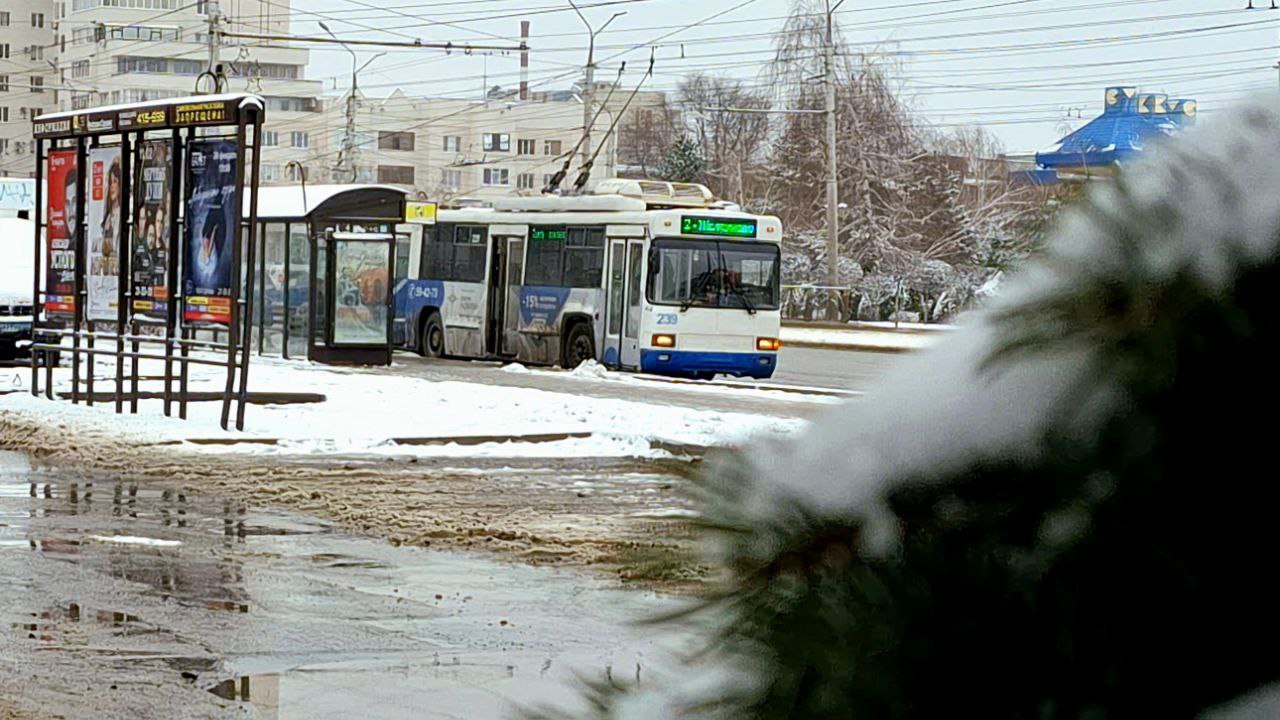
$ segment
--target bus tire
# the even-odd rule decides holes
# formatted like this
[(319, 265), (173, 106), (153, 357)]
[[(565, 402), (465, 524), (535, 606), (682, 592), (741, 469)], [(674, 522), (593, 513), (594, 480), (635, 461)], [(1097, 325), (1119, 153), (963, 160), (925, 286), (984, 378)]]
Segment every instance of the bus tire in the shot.
[(438, 358), (443, 356), (445, 343), (443, 325), (439, 313), (433, 310), (426, 313), (420, 324), (418, 336), (418, 353), (424, 357)]
[(561, 366), (567, 370), (572, 370), (585, 361), (595, 359), (594, 333), (589, 322), (577, 322), (572, 325), (565, 337), (562, 350)]

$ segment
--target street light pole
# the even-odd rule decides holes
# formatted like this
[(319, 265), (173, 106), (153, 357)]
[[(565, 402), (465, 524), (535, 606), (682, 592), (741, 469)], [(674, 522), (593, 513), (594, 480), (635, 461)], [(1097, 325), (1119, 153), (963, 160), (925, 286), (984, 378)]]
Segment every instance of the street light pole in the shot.
[(827, 254), (827, 282), (832, 294), (828, 307), (828, 320), (838, 320), (840, 312), (839, 294), (836, 289), (839, 285), (839, 261), (838, 174), (836, 98), (835, 77), (834, 19), (833, 14), (845, 0), (840, 0), (833, 7), (830, 0), (825, 0), (826, 20), (824, 51), (824, 68), (827, 168), (826, 192)]
[(591, 134), (594, 115), (593, 109), (594, 101), (594, 42), (596, 35), (603, 31), (612, 21), (627, 13), (623, 12), (615, 13), (597, 30), (592, 27), (573, 0), (568, 1), (589, 31), (589, 46), (587, 63), (585, 69), (585, 83), (583, 91), (584, 119), (584, 136), (581, 145), (583, 167), (587, 164), (592, 155), (591, 148)]
[(386, 54), (385, 52), (376, 54), (365, 61), (362, 65), (358, 65), (358, 56), (347, 43), (341, 41), (324, 22), (318, 22), (320, 27), (343, 46), (352, 56), (351, 88), (346, 102), (346, 128), (341, 150), (335, 166), (335, 173), (349, 172), (351, 182), (355, 182), (358, 176), (356, 162), (357, 146), (355, 142), (358, 82), (358, 74), (373, 61)]

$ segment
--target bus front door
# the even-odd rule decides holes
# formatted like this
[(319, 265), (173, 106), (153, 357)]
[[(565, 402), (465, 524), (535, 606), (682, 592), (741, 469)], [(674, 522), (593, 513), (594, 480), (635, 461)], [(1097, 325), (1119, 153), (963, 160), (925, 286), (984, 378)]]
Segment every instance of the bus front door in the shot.
[(625, 297), (626, 299), (622, 337), (620, 363), (624, 367), (637, 369), (640, 365), (640, 351), (639, 342), (644, 292), (644, 277), (643, 273), (644, 257), (643, 240), (629, 240), (627, 244), (627, 257)]

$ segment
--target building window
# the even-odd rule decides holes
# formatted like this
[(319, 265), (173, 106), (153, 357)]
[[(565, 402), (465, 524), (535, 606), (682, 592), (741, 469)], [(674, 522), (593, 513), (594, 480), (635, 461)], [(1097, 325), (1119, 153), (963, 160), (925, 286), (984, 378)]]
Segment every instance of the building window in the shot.
[(394, 132), (380, 131), (378, 134), (378, 148), (381, 150), (389, 150), (412, 151), (415, 149), (415, 135), (411, 132)]
[(202, 61), (181, 59), (172, 59), (144, 57), (117, 56), (117, 74), (134, 73), (159, 74), (170, 74), (190, 76), (199, 75), (207, 66)]
[(536, 154), (536, 140), (528, 139), (519, 139), (517, 145), (517, 154), (523, 156), (531, 156)]
[(554, 174), (543, 174), (542, 185), (544, 188), (550, 185)]
[(0, 11), (0, 27), (6, 27), (10, 25), (10, 12), (6, 11)]
[(461, 186), (461, 176), (462, 174), (460, 170), (443, 169), (441, 175), (441, 186), (446, 188), (458, 190)]
[(374, 167), (367, 165), (361, 165), (356, 167), (356, 182), (361, 183), (373, 183), (375, 179)]
[(562, 141), (558, 140), (548, 140), (544, 142), (544, 156), (558, 156), (562, 154)]
[[(265, 98), (268, 111), (305, 112), (315, 112), (319, 110), (316, 98), (282, 97), (267, 97)], [(203, 70), (205, 65), (201, 64), (199, 69)]]
[(293, 131), (290, 134), (290, 143), (292, 148), (305, 148), (309, 147), (309, 135), (307, 132)]
[(273, 130), (264, 130), (262, 136), (262, 145), (265, 147), (273, 147), (277, 146), (279, 141), (278, 132)]
[(10, 47), (8, 43), (0, 43), (0, 59), (8, 59), (10, 56)]
[(84, 60), (79, 60), (72, 63), (72, 76), (76, 78), (87, 77), (90, 73), (90, 61), (86, 59)]
[(44, 28), (45, 17), (43, 13), (31, 13), (31, 26), (34, 28)]
[(44, 93), (44, 78), (40, 76), (30, 76), (30, 91), (33, 93)]
[(443, 136), (443, 148), (444, 152), (461, 152), (461, 137), (457, 136)]
[(264, 163), (260, 168), (260, 178), (263, 182), (270, 183), (280, 181), (281, 169), (280, 165)]
[(44, 47), (41, 45), (32, 45), (26, 47), (26, 52), (30, 61), (44, 60)]
[(483, 184), (487, 186), (505, 186), (509, 185), (509, 170), (500, 168), (486, 168), (483, 172)]
[(9, 92), (9, 75), (0, 75), (0, 92)]
[(534, 189), (534, 173), (524, 173), (517, 176), (517, 188), (522, 189)]
[(0, 122), (6, 123), (10, 121), (9, 112), (9, 108), (6, 106), (0, 106)]
[(306, 175), (306, 167), (297, 163), (290, 163), (285, 167), (287, 179), (292, 182), (298, 182), (303, 181)]
[(377, 169), (379, 183), (397, 184), (410, 185), (414, 184), (414, 166), (401, 166), (379, 165)]
[(485, 133), (483, 136), (483, 150), (487, 152), (506, 152), (510, 151), (510, 134)]

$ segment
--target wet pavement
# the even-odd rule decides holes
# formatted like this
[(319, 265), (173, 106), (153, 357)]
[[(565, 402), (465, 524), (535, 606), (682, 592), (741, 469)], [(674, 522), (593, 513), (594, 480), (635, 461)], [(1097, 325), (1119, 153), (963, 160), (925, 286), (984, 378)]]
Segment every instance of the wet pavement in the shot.
[(630, 622), (674, 603), (651, 593), (619, 590), (603, 579), (564, 570), (504, 563), (473, 555), (404, 547), (344, 534), (328, 523), (306, 516), (249, 507), (191, 490), (157, 488), (120, 478), (84, 477), (31, 469), (22, 455), (0, 452), (0, 586), (0, 707), (11, 705), (51, 718), (489, 718), (518, 716), (519, 708), (574, 703), (578, 678), (645, 678), (648, 665), (665, 652), (660, 640)]

